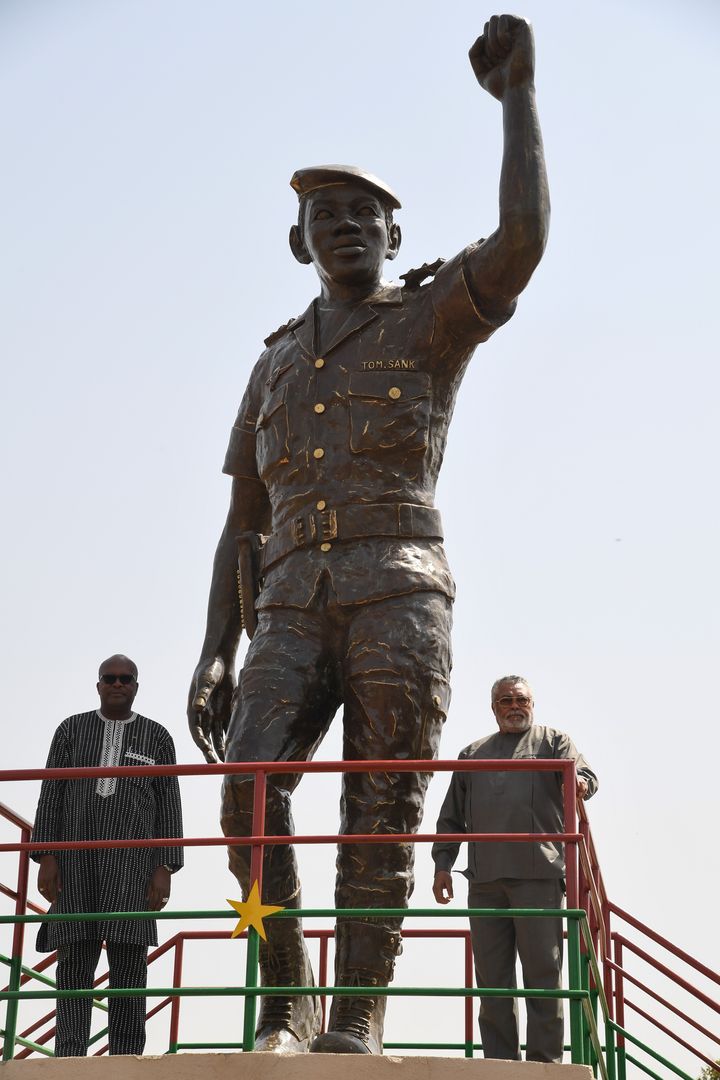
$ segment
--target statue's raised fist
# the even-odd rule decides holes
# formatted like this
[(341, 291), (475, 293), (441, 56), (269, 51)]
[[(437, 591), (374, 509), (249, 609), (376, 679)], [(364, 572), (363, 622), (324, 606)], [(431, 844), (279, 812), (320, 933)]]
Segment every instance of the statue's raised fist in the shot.
[(492, 17), (485, 25), (483, 33), (469, 50), (469, 57), (474, 73), (481, 86), (498, 99), (502, 100), (507, 90), (517, 86), (532, 85), (534, 77), (534, 43), (532, 29), (527, 21), (519, 17), (506, 14)]

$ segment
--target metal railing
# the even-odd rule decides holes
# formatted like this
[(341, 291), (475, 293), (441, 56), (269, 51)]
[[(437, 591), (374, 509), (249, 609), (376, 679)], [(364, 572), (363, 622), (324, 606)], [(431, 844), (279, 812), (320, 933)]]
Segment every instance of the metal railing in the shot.
[[(236, 837), (194, 837), (31, 844), (31, 824), (0, 803), (0, 815), (20, 830), (19, 842), (0, 844), (0, 851), (19, 853), (17, 889), (0, 884), (0, 892), (15, 901), (15, 913), (0, 917), (0, 923), (13, 924), (12, 955), (0, 958), (10, 969), (8, 985), (0, 993), (0, 1000), (6, 1000), (3, 1059), (27, 1056), (34, 1052), (47, 1053), (53, 1027), (33, 1040), (29, 1037), (54, 1018), (52, 1011), (20, 1033), (16, 1032), (20, 1001), (74, 997), (108, 998), (124, 994), (162, 999), (148, 1013), (148, 1017), (170, 1007), (169, 1052), (204, 1048), (252, 1050), (258, 997), (269, 995), (320, 995), (324, 1012), (326, 995), (455, 997), (464, 999), (464, 1042), (386, 1042), (387, 1049), (453, 1049), (471, 1057), (479, 1045), (473, 1041), (473, 999), (480, 996), (559, 997), (569, 1000), (571, 1061), (590, 1064), (607, 1080), (625, 1080), (628, 1061), (655, 1078), (654, 1070), (627, 1051), (628, 1042), (675, 1075), (693, 1079), (626, 1029), (625, 1009), (649, 1020), (708, 1065), (713, 1059), (625, 998), (625, 982), (638, 986), (709, 1040), (719, 1041), (707, 1028), (623, 969), (623, 949), (648, 958), (636, 944), (611, 929), (611, 915), (621, 918), (705, 976), (720, 984), (720, 977), (608, 901), (587, 816), (581, 803), (578, 824), (574, 762), (562, 760), (516, 759), (506, 760), (292, 762), (0, 771), (0, 779), (13, 781), (159, 775), (255, 774), (252, 836)], [(440, 919), (459, 916), (531, 918), (560, 916), (567, 922), (568, 956), (568, 988), (561, 991), (474, 989), (469, 930), (429, 928), (403, 930), (404, 937), (460, 937), (464, 942), (464, 975), (462, 987), (336, 987), (327, 985), (327, 951), (332, 929), (305, 929), (305, 936), (320, 940), (319, 987), (274, 987), (258, 985), (259, 936), (253, 928), (248, 931), (245, 985), (228, 987), (183, 987), (184, 942), (228, 938), (227, 932), (182, 930), (148, 955), (149, 963), (173, 950), (173, 986), (120, 991), (100, 988), (107, 974), (97, 979), (91, 991), (23, 990), (30, 980), (40, 978), (55, 959), (50, 955), (33, 969), (22, 967), (24, 925), (45, 920), (140, 919), (237, 919), (233, 911), (204, 911), (88, 913), (49, 916), (27, 897), (29, 853), (33, 850), (232, 845), (251, 846), (251, 878), (261, 886), (263, 850), (267, 844), (426, 843), (439, 839), (461, 842), (564, 842), (566, 855), (567, 908), (560, 911), (499, 909), (300, 909), (270, 918), (387, 917)], [(361, 771), (403, 772), (558, 771), (563, 779), (564, 833), (554, 834), (523, 833), (459, 834), (368, 834), (273, 836), (264, 833), (267, 777), (279, 773), (337, 773)], [(245, 1000), (243, 1043), (190, 1043), (179, 1040), (180, 1003), (183, 997), (243, 996)], [(709, 1008), (720, 1011), (720, 1006), (652, 957), (654, 969)], [(598, 1007), (602, 1016), (604, 1042), (598, 1034)], [(103, 1030), (92, 1037), (95, 1043), (105, 1035)]]

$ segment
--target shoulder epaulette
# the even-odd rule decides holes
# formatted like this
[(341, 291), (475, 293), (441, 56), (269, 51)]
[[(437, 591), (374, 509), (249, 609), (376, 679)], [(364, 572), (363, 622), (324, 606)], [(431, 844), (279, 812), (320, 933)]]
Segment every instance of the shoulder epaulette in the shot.
[(290, 330), (299, 321), (297, 317), (293, 317), (266, 337), (264, 340), (264, 344), (268, 347)]
[(405, 288), (412, 289), (418, 288), (425, 280), (434, 276), (446, 260), (439, 258), (430, 264), (424, 263), (419, 269), (411, 269), (403, 275), (400, 276)]

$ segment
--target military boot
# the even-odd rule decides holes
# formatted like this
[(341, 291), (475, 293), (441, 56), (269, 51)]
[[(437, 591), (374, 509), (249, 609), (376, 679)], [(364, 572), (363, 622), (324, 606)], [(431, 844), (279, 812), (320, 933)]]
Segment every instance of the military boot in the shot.
[[(336, 945), (335, 978), (337, 986), (387, 986), (393, 977), (395, 958), (401, 951), (401, 937), (399, 931), (367, 922), (344, 920), (336, 926)], [(345, 1053), (382, 1054), (382, 1044), (386, 997), (336, 996), (332, 1003), (327, 1032), (318, 1036), (309, 1048), (316, 1053)]]
[[(320, 1000), (314, 996), (262, 996), (254, 1046), (255, 1051), (288, 1054), (307, 1052), (311, 1043), (321, 1026)], [(259, 959), (261, 984), (265, 986), (314, 986), (314, 978), (301, 927), (295, 919), (268, 919), (265, 923), (267, 942), (260, 941)]]

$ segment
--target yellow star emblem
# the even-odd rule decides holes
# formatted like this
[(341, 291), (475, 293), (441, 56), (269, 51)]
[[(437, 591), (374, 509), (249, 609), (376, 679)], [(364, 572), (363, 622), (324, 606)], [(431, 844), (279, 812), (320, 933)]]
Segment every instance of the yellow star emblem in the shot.
[(228, 903), (240, 916), (240, 920), (231, 934), (231, 938), (237, 938), (246, 928), (253, 926), (263, 939), (267, 941), (263, 923), (264, 918), (285, 909), (279, 906), (265, 905), (261, 904), (257, 880), (253, 884), (247, 901), (235, 901), (227, 898)]

